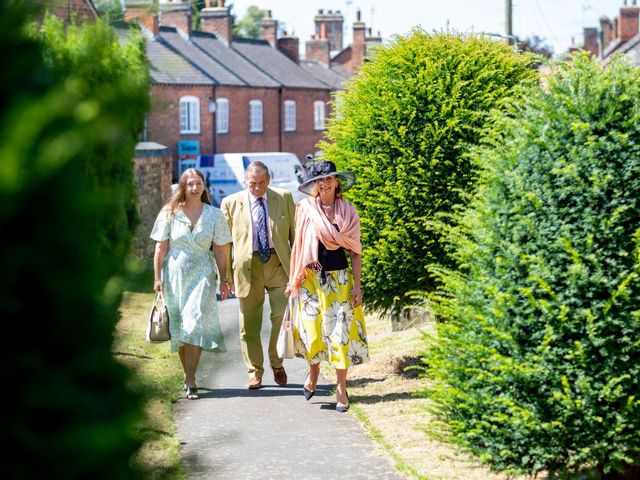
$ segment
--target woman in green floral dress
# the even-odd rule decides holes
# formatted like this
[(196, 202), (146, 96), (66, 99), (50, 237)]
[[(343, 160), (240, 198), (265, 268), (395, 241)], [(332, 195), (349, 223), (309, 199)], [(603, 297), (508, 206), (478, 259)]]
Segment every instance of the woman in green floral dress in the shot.
[[(212, 205), (202, 173), (195, 169), (188, 169), (182, 174), (176, 191), (167, 205), (160, 211), (150, 237), (157, 242), (154, 257), (154, 290), (163, 292), (170, 318), (171, 352), (178, 352), (184, 373), (184, 384), (186, 399), (197, 399), (198, 395), (195, 376), (202, 351), (226, 351), (219, 321), (216, 293), (217, 285), (217, 271), (226, 273), (226, 245), (232, 241), (228, 226), (221, 211)], [(220, 283), (220, 293), (222, 301), (229, 296), (231, 287), (226, 278)]]

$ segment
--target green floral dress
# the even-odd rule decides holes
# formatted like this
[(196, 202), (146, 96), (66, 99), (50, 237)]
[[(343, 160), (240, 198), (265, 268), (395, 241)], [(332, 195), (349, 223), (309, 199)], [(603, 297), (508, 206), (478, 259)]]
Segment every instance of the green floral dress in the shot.
[(350, 297), (353, 286), (353, 277), (348, 269), (320, 272), (307, 269), (307, 273), (299, 294), (297, 304), (298, 308), (296, 321), (294, 323), (294, 342), (296, 355), (305, 358), (311, 364), (316, 364), (323, 360), (328, 361), (337, 369), (343, 369), (369, 361), (368, 348), (363, 310), (361, 306), (353, 308)]
[(171, 351), (176, 352), (183, 343), (199, 346), (208, 351), (226, 351), (220, 326), (216, 296), (217, 282), (217, 269), (214, 255), (210, 248), (212, 244), (222, 245), (233, 241), (228, 226), (220, 209), (205, 203), (200, 217), (192, 232), (190, 228), (191, 223), (180, 208), (169, 222), (167, 208), (162, 209), (156, 220), (150, 238), (156, 241), (169, 240), (169, 250), (163, 266), (162, 278), (164, 287), (163, 291), (170, 318)]

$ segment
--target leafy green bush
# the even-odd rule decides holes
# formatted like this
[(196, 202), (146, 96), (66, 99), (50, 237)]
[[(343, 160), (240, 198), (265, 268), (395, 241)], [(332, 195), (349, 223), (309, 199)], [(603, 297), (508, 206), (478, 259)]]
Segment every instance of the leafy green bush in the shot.
[(5, 329), (7, 353), (2, 371), (8, 409), (2, 428), (7, 438), (0, 474), (3, 478), (132, 478), (137, 475), (128, 464), (138, 445), (130, 428), (139, 416), (139, 398), (125, 385), (130, 373), (112, 357), (111, 346), (121, 291), (121, 278), (132, 232), (136, 224), (132, 155), (147, 106), (147, 71), (141, 38), (122, 47), (109, 27), (98, 21), (95, 25), (65, 28), (56, 18), (47, 18), (40, 29), (33, 25), (26, 34), (27, 15), (18, 2), (0, 2), (0, 49), (6, 62), (0, 80), (3, 109), (0, 118), (0, 227), (2, 233), (0, 303)]
[(325, 157), (342, 168), (356, 171), (358, 180), (347, 196), (361, 214), (363, 239), (363, 290), (366, 303), (376, 309), (390, 310), (397, 315), (410, 300), (405, 293), (414, 290), (432, 291), (436, 285), (426, 266), (435, 263), (451, 266), (451, 260), (443, 242), (441, 229), (436, 227), (440, 215), (451, 212), (455, 206), (464, 202), (464, 194), (473, 188), (477, 169), (464, 157), (469, 148), (480, 141), (492, 111), (503, 109), (517, 97), (517, 86), (535, 81), (536, 73), (529, 67), (534, 57), (515, 53), (504, 44), (484, 38), (443, 33), (429, 34), (416, 29), (409, 37), (398, 36), (391, 45), (376, 49), (338, 101), (335, 117), (331, 120), (327, 133), (328, 141), (321, 144)]
[(587, 469), (591, 478), (613, 478), (639, 460), (640, 447), (640, 71), (617, 60), (604, 69), (585, 55), (559, 66), (546, 91), (532, 90), (517, 116), (500, 120), (492, 145), (479, 150), (474, 159), (487, 170), (475, 204), (463, 216), (459, 233), (449, 238), (464, 271), (443, 276), (444, 290), (434, 298), (441, 314), (451, 322), (438, 325), (439, 339), (435, 339), (425, 359), (434, 385), (428, 393), (436, 403), (435, 411), (458, 442), (478, 455), (496, 469), (520, 473), (551, 472), (554, 478), (572, 478)]

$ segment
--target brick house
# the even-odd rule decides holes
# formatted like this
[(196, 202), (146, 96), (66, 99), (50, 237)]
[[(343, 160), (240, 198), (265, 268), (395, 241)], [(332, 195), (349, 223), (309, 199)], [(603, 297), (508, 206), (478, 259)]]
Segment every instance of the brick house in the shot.
[(323, 137), (326, 117), (330, 114), (331, 93), (340, 87), (346, 78), (326, 68), (319, 76), (299, 64), (297, 38), (285, 36), (277, 39), (277, 22), (268, 16), (261, 22), (261, 40), (232, 39), (232, 18), (221, 0), (215, 8), (209, 3), (201, 13), (201, 31), (191, 31), (191, 10), (188, 2), (160, 0), (158, 14), (153, 14), (148, 0), (125, 1), (125, 22), (140, 22), (147, 37), (147, 53), (150, 66), (152, 108), (147, 117), (144, 140), (154, 141), (167, 146), (172, 155), (174, 175), (178, 174), (178, 159), (227, 152), (250, 152), (289, 151), (301, 158), (317, 150), (315, 146)]
[[(332, 62), (329, 57), (318, 59), (308, 54), (306, 59), (299, 59), (299, 40), (295, 37), (277, 34), (277, 23), (268, 12), (261, 22), (261, 40), (232, 38), (232, 18), (223, 1), (219, 0), (215, 8), (210, 1), (201, 12), (201, 31), (191, 31), (191, 6), (184, 0), (160, 0), (156, 14), (151, 7), (152, 0), (126, 0), (125, 5), (125, 22), (139, 22), (147, 39), (147, 54), (150, 65), (152, 107), (147, 118), (144, 139), (166, 145), (172, 154), (174, 175), (178, 174), (178, 159), (227, 152), (253, 152), (284, 151), (293, 152), (301, 159), (316, 151), (316, 145), (323, 137), (326, 119), (331, 112), (331, 101), (335, 91), (341, 89), (359, 63), (353, 61), (343, 64)], [(127, 30), (120, 28), (118, 34), (127, 35)]]
[(625, 0), (619, 11), (619, 15), (611, 19), (605, 16), (601, 17), (599, 21), (599, 27), (592, 27), (584, 28), (584, 49), (588, 51), (606, 63), (614, 53), (621, 53), (627, 55), (633, 64), (640, 65), (640, 45), (639, 20), (640, 10), (636, 0)]

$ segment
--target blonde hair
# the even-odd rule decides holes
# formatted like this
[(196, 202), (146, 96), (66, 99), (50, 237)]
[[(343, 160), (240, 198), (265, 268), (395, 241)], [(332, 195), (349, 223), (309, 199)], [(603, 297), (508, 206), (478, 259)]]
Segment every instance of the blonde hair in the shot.
[[(338, 175), (333, 175), (334, 176), (337, 182), (335, 192), (335, 198), (342, 198), (342, 192), (343, 194), (340, 178)], [(316, 197), (319, 195), (319, 194), (315, 186), (317, 182), (318, 181), (314, 182), (314, 188), (312, 191), (311, 196)]]
[(206, 187), (206, 181), (203, 174), (198, 170), (194, 168), (186, 169), (181, 176), (178, 183), (178, 187), (172, 196), (168, 204), (170, 219), (174, 215), (178, 208), (182, 206), (186, 199), (186, 191), (187, 181), (189, 177), (198, 176), (202, 180), (204, 187), (201, 197), (201, 201), (210, 205), (212, 205), (212, 203), (208, 189)]

